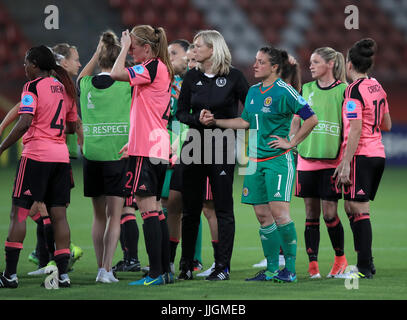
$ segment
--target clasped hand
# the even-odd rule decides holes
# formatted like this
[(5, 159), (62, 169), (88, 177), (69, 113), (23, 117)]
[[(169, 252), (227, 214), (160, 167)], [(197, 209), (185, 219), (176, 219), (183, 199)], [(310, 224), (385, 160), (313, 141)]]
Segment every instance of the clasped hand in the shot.
[(216, 123), (216, 121), (213, 114), (209, 110), (205, 109), (202, 109), (200, 115), (199, 120), (203, 125), (208, 126), (215, 125)]

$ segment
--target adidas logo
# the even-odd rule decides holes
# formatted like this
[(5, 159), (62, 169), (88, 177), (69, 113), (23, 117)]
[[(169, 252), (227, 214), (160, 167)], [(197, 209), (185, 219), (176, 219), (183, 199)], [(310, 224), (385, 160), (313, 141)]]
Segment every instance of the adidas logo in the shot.
[(250, 103), (250, 104), (254, 104), (254, 100), (252, 99)]
[(278, 192), (274, 194), (274, 197), (281, 197), (281, 194)]
[(201, 81), (199, 81), (195, 84), (198, 86), (202, 86), (203, 85)]
[(222, 272), (218, 274), (217, 277), (222, 280), (225, 280), (227, 278), (225, 274)]
[(223, 169), (222, 172), (221, 171), (220, 176), (226, 175), (226, 173)]
[(365, 191), (364, 193), (363, 189), (360, 189), (357, 193), (357, 195), (365, 195)]
[(29, 189), (27, 189), (23, 194), (28, 196), (32, 196), (32, 195)]
[(142, 185), (137, 189), (141, 190), (145, 190), (144, 191), (146, 190), (146, 186), (144, 184)]

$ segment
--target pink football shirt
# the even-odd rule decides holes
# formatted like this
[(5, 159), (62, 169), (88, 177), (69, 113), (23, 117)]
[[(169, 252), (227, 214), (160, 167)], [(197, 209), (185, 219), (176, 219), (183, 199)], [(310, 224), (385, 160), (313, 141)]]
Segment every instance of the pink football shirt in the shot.
[(130, 113), (130, 130), (128, 148), (128, 154), (132, 156), (141, 156), (169, 160), (170, 148), (170, 139), (167, 127), (170, 110), (170, 88), (171, 82), (168, 70), (165, 64), (160, 59), (151, 59), (141, 64), (127, 69), (130, 81), (130, 85), (134, 87)]
[(64, 133), (66, 122), (75, 122), (77, 119), (76, 103), (66, 94), (64, 86), (56, 79), (52, 77), (38, 78), (25, 84), (21, 97), (21, 101), (18, 114), (30, 114), (34, 116), (30, 127), (23, 137), (24, 150), (21, 155), (37, 161), (46, 162), (60, 162), (69, 163), (69, 153), (66, 145)]
[(347, 143), (350, 126), (350, 121), (358, 119), (362, 121), (362, 130), (358, 147), (354, 155), (362, 155), (370, 157), (381, 157), (385, 158), (385, 154), (384, 147), (382, 143), (382, 136), (380, 127), (383, 120), (384, 114), (389, 112), (387, 99), (387, 95), (377, 80), (373, 78), (363, 78), (357, 80), (348, 86), (345, 92), (345, 98), (343, 106), (343, 111), (344, 137), (343, 148)]

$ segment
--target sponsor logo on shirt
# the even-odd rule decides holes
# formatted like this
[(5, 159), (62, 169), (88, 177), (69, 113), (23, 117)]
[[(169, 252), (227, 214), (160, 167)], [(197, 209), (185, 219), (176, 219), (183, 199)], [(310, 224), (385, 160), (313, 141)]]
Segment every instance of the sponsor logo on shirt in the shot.
[(308, 98), (308, 104), (309, 106), (313, 106), (313, 103), (312, 98), (314, 94), (314, 92), (311, 92)]
[(347, 113), (347, 117), (348, 119), (352, 119), (357, 118), (357, 113)]
[(335, 136), (339, 136), (341, 132), (341, 128), (339, 124), (338, 123), (330, 122), (323, 120), (319, 120), (318, 124), (316, 125), (312, 132), (326, 134)]
[(141, 65), (135, 65), (134, 67), (133, 65), (133, 70), (134, 70), (136, 74), (142, 74), (144, 71), (144, 67)]
[(270, 108), (266, 107), (264, 107), (260, 110), (264, 113), (270, 113), (271, 112)]
[(32, 104), (34, 100), (32, 96), (28, 94), (27, 94), (25, 95), (24, 95), (21, 102), (22, 102), (22, 105), (27, 106), (31, 105)]
[(216, 79), (216, 85), (219, 87), (224, 87), (226, 85), (227, 81), (225, 77), (220, 77)]
[(298, 102), (302, 105), (306, 105), (307, 103), (307, 102), (302, 96), (298, 96), (297, 99)]
[(34, 110), (34, 108), (32, 107), (21, 107), (20, 110), (20, 112), (33, 112)]
[(346, 108), (348, 112), (353, 112), (356, 108), (356, 103), (353, 101), (348, 101), (346, 105)]
[(83, 124), (83, 130), (84, 136), (88, 137), (91, 136), (95, 137), (96, 136), (115, 136), (128, 135), (129, 131), (129, 127), (128, 123), (101, 123), (99, 124)]

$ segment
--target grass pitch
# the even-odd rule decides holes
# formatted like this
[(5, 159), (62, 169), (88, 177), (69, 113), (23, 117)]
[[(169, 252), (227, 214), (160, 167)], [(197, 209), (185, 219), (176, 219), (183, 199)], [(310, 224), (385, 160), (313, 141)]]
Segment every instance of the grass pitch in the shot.
[[(319, 263), (322, 279), (310, 280), (307, 273), (308, 261), (304, 246), (304, 211), (303, 200), (293, 197), (291, 205), (291, 215), (296, 225), (298, 236), (297, 267), (298, 283), (290, 284), (260, 283), (248, 283), (243, 280), (260, 270), (251, 267), (263, 258), (258, 231), (259, 226), (251, 206), (241, 204), (240, 199), (243, 177), (236, 175), (234, 188), (236, 232), (230, 281), (210, 282), (197, 278), (193, 281), (176, 282), (175, 284), (155, 287), (139, 287), (129, 286), (128, 282), (141, 278), (141, 272), (131, 273), (118, 273), (119, 284), (95, 284), (97, 269), (91, 235), (93, 214), (90, 198), (83, 198), (83, 187), (81, 163), (78, 159), (74, 164), (74, 175), (76, 187), (72, 190), (71, 203), (68, 212), (72, 241), (84, 250), (83, 258), (76, 263), (70, 275), (72, 285), (70, 289), (47, 290), (39, 286), (45, 277), (31, 277), (26, 274), (36, 268), (26, 259), (35, 246), (35, 224), (30, 218), (27, 222), (27, 235), (21, 252), (18, 268), (19, 286), (16, 290), (0, 289), (0, 300), (29, 300), (33, 299), (48, 300), (169, 300), (265, 300), (282, 299), (311, 300), (315, 299), (334, 300), (389, 300), (407, 299), (407, 201), (406, 194), (407, 168), (386, 168), (375, 202), (371, 202), (371, 217), (373, 232), (373, 252), (377, 273), (373, 280), (360, 280), (357, 289), (348, 290), (345, 286), (345, 280), (325, 278), (331, 267), (334, 255), (325, 226), (321, 222), (321, 236), (319, 256)], [(15, 167), (0, 169), (0, 237), (2, 245), (7, 237), (11, 204), (11, 191), (15, 173)], [(356, 255), (353, 249), (353, 239), (341, 199), (339, 203), (339, 215), (345, 230), (345, 253), (350, 264), (356, 263)], [(203, 238), (202, 253), (204, 268), (208, 268), (213, 262), (213, 255), (208, 226), (203, 216)], [(138, 213), (137, 218), (140, 232), (139, 257), (143, 266), (148, 262), (141, 229), (141, 219)], [(119, 244), (113, 263), (123, 258)], [(0, 261), (0, 271), (5, 269), (4, 253)], [(175, 260), (179, 261), (180, 245)]]

